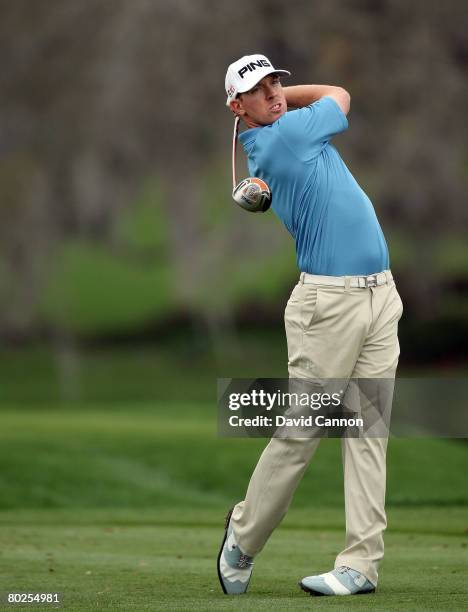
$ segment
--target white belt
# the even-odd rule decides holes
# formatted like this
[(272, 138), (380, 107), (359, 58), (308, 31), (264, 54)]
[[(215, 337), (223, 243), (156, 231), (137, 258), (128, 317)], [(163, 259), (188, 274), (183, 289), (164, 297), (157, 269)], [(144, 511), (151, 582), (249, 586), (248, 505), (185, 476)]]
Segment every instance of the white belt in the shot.
[(300, 274), (300, 281), (304, 284), (313, 284), (345, 287), (347, 285), (347, 281), (349, 278), (349, 287), (354, 288), (365, 288), (379, 286), (389, 283), (394, 279), (389, 269), (384, 271), (366, 276), (331, 276), (315, 275), (303, 272)]

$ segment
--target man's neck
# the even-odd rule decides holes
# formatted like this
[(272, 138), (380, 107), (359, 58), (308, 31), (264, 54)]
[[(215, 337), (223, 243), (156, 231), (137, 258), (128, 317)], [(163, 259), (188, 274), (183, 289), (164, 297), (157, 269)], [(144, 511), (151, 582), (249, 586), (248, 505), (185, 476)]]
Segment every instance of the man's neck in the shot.
[(246, 128), (251, 129), (253, 128), (264, 127), (264, 126), (260, 124), (253, 119), (249, 116), (243, 116), (242, 119), (246, 127)]

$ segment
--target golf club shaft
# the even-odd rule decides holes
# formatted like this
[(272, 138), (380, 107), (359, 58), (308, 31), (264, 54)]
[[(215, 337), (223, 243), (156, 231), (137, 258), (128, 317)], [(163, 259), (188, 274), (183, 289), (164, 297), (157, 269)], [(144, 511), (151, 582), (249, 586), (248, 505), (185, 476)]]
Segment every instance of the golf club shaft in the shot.
[(236, 159), (237, 141), (239, 125), (239, 118), (240, 117), (236, 116), (234, 124), (233, 138), (232, 145), (232, 171), (233, 191), (237, 184), (236, 177)]

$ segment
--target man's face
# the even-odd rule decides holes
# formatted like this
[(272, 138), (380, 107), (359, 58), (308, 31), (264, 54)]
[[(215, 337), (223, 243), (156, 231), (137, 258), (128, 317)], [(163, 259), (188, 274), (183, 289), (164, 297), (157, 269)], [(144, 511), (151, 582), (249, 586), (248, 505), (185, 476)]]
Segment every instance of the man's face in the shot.
[(284, 93), (281, 85), (279, 76), (273, 74), (266, 76), (249, 91), (241, 94), (237, 98), (231, 102), (231, 109), (244, 120), (248, 127), (256, 127), (271, 124), (284, 114), (287, 110), (287, 105)]

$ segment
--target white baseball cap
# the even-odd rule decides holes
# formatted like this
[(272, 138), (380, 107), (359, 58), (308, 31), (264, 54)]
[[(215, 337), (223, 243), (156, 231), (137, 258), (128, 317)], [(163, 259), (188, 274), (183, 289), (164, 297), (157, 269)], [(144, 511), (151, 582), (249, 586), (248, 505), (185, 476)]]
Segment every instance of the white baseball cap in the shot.
[(253, 88), (261, 79), (270, 74), (282, 74), (290, 76), (290, 72), (286, 70), (279, 70), (275, 68), (267, 57), (261, 54), (253, 54), (244, 56), (230, 65), (227, 70), (225, 80), (225, 86), (227, 97), (226, 105), (229, 106), (230, 102), (236, 98), (239, 93), (243, 93)]

